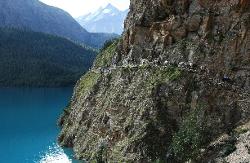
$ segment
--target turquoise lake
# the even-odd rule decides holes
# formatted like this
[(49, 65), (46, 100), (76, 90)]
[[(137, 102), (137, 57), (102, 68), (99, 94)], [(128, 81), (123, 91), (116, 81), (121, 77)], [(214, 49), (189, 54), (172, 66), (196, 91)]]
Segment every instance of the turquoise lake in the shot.
[(65, 163), (78, 162), (72, 159), (72, 153), (70, 150), (59, 147), (56, 142), (57, 136), (60, 130), (56, 123), (58, 118), (69, 101), (72, 94), (72, 88), (0, 88), (0, 159), (0, 163)]

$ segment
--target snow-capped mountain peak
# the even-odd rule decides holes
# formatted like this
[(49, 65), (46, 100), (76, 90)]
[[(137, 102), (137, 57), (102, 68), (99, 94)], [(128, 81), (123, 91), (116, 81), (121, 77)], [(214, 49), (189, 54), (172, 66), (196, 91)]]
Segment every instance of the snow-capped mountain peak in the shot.
[(120, 10), (118, 9), (111, 4), (109, 3), (105, 8), (105, 9), (109, 9), (114, 11), (115, 10)]
[(80, 24), (89, 31), (92, 32), (97, 32), (114, 33), (121, 34), (123, 29), (123, 23), (128, 11), (121, 11), (111, 4), (109, 4), (105, 7), (101, 7), (97, 10), (94, 12), (87, 14), (76, 19), (79, 23)]
[(104, 11), (103, 9), (103, 13), (108, 13), (113, 12), (109, 9), (105, 9)]

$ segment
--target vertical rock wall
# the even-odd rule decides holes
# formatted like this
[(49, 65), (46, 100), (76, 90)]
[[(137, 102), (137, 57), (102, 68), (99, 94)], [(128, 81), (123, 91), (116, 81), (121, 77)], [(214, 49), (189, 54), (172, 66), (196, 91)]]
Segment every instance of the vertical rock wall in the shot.
[(158, 160), (180, 162), (195, 158), (199, 160), (213, 160), (213, 152), (207, 153), (207, 145), (223, 133), (231, 133), (235, 127), (248, 121), (250, 117), (250, 48), (250, 7), (249, 0), (136, 0), (131, 0), (130, 11), (125, 23), (125, 29), (122, 39), (109, 47), (99, 55), (92, 69), (80, 79), (75, 89), (74, 96), (69, 107), (63, 115), (60, 121), (62, 128), (59, 141), (63, 146), (73, 147), (77, 158), (95, 161), (120, 162), (153, 162)]

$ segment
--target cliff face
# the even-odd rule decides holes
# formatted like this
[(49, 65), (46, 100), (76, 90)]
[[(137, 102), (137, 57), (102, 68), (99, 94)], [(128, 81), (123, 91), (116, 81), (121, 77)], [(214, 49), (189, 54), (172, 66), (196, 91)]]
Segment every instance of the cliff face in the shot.
[[(175, 0), (131, 0), (130, 12), (125, 22), (125, 30), (122, 38), (118, 43), (114, 43), (98, 56), (92, 69), (80, 79), (75, 89), (74, 95), (69, 106), (65, 111), (60, 120), (62, 127), (59, 141), (63, 146), (73, 147), (77, 158), (90, 160), (114, 162), (143, 162), (164, 161), (181, 162), (192, 159), (202, 161), (212, 160), (217, 161), (223, 159), (234, 151), (236, 142), (231, 140), (237, 140), (237, 133), (234, 129), (239, 125), (246, 123), (250, 118), (250, 37), (250, 0)], [(223, 134), (227, 135), (229, 141), (217, 142), (217, 146), (211, 146), (210, 142), (214, 141)]]

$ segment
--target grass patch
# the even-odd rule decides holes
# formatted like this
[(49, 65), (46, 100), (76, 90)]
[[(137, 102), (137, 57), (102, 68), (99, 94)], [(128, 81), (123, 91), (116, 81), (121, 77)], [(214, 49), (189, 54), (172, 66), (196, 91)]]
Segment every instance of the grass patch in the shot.
[(238, 135), (243, 134), (249, 131), (249, 129), (244, 127), (239, 127), (235, 129), (234, 132)]
[(117, 40), (113, 42), (108, 44), (108, 47), (106, 44), (107, 48), (106, 46), (103, 50), (102, 49), (99, 55), (97, 55), (97, 57), (94, 63), (94, 67), (96, 68), (101, 67), (107, 67), (111, 65), (112, 60), (113, 56), (114, 56), (118, 41)]
[(152, 68), (153, 70), (152, 74), (149, 79), (148, 82), (152, 85), (154, 86), (160, 83), (168, 81), (172, 81), (176, 80), (182, 75), (182, 71), (179, 68), (175, 67), (167, 67), (169, 68), (163, 67), (158, 67), (156, 68)]
[(101, 75), (101, 74), (96, 72), (90, 71), (84, 75), (80, 80), (79, 86), (78, 87), (77, 96), (78, 96), (82, 94), (83, 94), (91, 89), (96, 84), (98, 80)]

